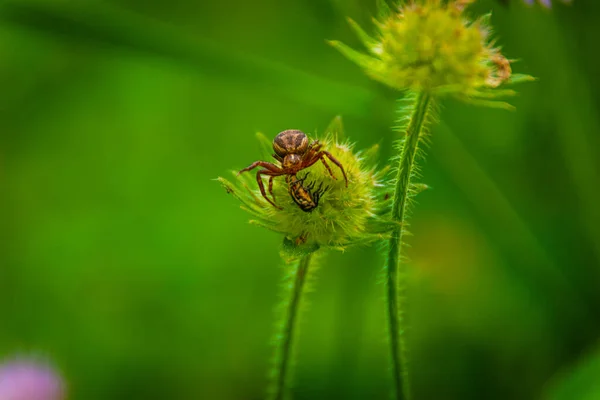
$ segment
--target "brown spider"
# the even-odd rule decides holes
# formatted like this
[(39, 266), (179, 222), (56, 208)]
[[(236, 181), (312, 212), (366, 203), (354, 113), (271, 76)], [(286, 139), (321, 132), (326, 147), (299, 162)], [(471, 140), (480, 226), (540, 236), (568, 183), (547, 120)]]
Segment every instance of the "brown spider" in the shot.
[(324, 165), (333, 179), (336, 179), (325, 159), (326, 157), (340, 168), (344, 177), (347, 188), (348, 184), (347, 177), (343, 167), (339, 161), (328, 152), (322, 149), (322, 145), (316, 140), (309, 144), (308, 138), (301, 130), (285, 130), (277, 135), (273, 141), (273, 148), (275, 152), (272, 156), (282, 165), (279, 166), (269, 162), (261, 161), (256, 161), (249, 166), (239, 171), (238, 175), (243, 172), (251, 170), (259, 166), (265, 169), (258, 170), (256, 175), (258, 184), (262, 195), (266, 200), (276, 208), (282, 209), (270, 199), (267, 196), (262, 178), (262, 175), (270, 176), (268, 190), (274, 201), (274, 196), (272, 190), (274, 177), (282, 175), (294, 176), (300, 171), (311, 166), (320, 160)]

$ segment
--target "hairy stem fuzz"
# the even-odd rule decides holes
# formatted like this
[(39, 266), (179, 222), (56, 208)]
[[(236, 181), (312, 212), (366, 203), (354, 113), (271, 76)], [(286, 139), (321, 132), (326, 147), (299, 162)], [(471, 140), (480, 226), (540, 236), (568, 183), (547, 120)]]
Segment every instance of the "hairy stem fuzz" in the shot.
[(267, 398), (270, 400), (283, 400), (287, 398), (286, 392), (289, 386), (291, 365), (294, 357), (294, 344), (298, 323), (299, 314), (302, 303), (302, 297), (306, 287), (306, 283), (310, 265), (313, 257), (312, 253), (301, 256), (300, 260), (294, 263), (284, 285), (283, 309), (279, 319), (278, 333), (275, 338), (275, 354), (273, 366), (271, 372), (271, 381)]
[(408, 368), (408, 348), (406, 340), (407, 321), (405, 317), (406, 309), (406, 267), (402, 260), (402, 253), (403, 237), (406, 233), (407, 205), (411, 196), (411, 181), (415, 171), (415, 159), (419, 146), (420, 140), (424, 134), (426, 121), (431, 108), (431, 100), (430, 95), (423, 93), (417, 93), (411, 106), (411, 112), (405, 132), (404, 144), (401, 148), (397, 172), (391, 217), (395, 224), (389, 242), (386, 264), (387, 278), (387, 304), (392, 370), (395, 389), (395, 398), (399, 400), (410, 400), (410, 392)]

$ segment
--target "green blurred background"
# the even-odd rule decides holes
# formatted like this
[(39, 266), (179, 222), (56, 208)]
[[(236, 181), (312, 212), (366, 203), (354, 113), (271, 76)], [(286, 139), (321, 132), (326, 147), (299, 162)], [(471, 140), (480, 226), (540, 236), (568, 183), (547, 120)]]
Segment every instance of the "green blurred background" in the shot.
[[(0, 12), (0, 358), (31, 352), (51, 357), (69, 382), (71, 399), (260, 399), (264, 392), (274, 320), (283, 270), (278, 254), (281, 237), (246, 223), (248, 217), (213, 179), (249, 164), (261, 155), (254, 134), (258, 129), (270, 136), (289, 128), (322, 132), (334, 115), (342, 115), (347, 134), (361, 149), (380, 142), (382, 165), (390, 155), (396, 94), (369, 79), (324, 42), (334, 38), (359, 47), (345, 20), (346, 15), (367, 26), (375, 12), (373, 1), (314, 0), (209, 2), (186, 0), (35, 1), (2, 0)], [(492, 9), (494, 26), (507, 57), (520, 59), (514, 70), (538, 76), (540, 81), (519, 87), (515, 112), (481, 109), (446, 100), (422, 174), (433, 190), (420, 194), (412, 219), (411, 257), (412, 373), (415, 399), (600, 399), (600, 148), (599, 1), (577, 0), (569, 7), (556, 4), (552, 12), (513, 3), (509, 8), (484, 0), (471, 9), (476, 14)], [(376, 246), (325, 256), (299, 335), (294, 399), (386, 399), (390, 391), (382, 278), (383, 256)]]

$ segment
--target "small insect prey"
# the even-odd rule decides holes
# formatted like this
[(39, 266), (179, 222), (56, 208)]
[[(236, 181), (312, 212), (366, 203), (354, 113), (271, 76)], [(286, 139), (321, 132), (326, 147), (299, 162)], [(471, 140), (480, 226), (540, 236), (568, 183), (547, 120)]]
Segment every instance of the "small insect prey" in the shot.
[(318, 206), (320, 198), (328, 189), (329, 187), (323, 188), (321, 182), (314, 192), (315, 187), (315, 183), (314, 181), (305, 186), (304, 183), (309, 174), (308, 172), (303, 178), (299, 179), (294, 175), (287, 176), (288, 190), (294, 202), (298, 205), (300, 209), (306, 212), (310, 212)]

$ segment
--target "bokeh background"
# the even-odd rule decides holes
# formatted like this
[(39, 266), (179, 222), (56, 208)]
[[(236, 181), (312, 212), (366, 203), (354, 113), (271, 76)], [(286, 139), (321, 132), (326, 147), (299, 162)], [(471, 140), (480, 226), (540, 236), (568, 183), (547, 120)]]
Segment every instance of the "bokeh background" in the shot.
[[(247, 223), (248, 217), (213, 179), (245, 166), (260, 156), (256, 130), (272, 136), (288, 127), (321, 133), (335, 115), (342, 115), (347, 134), (361, 149), (380, 142), (382, 165), (391, 156), (395, 100), (399, 95), (371, 81), (324, 42), (333, 38), (360, 47), (344, 19), (347, 15), (367, 26), (374, 11), (374, 1), (268, 0), (218, 2), (139, 0), (2, 0), (0, 12), (0, 359), (31, 352), (51, 358), (69, 383), (70, 399), (100, 400), (137, 399), (260, 399), (264, 392), (276, 306), (284, 270), (278, 255), (281, 237)], [(515, 112), (482, 109), (445, 100), (439, 125), (434, 128), (422, 179), (434, 189), (420, 194), (412, 219), (411, 257), (412, 377), (416, 399), (600, 399), (600, 125), (599, 1), (578, 0), (571, 6), (556, 4), (553, 11), (481, 0), (471, 11), (475, 14), (493, 10), (493, 23), (506, 56), (520, 60), (514, 70), (538, 76), (540, 81), (519, 87)], [(390, 391), (382, 278), (383, 256), (376, 246), (328, 254), (321, 264), (299, 334), (294, 399), (386, 399)]]

